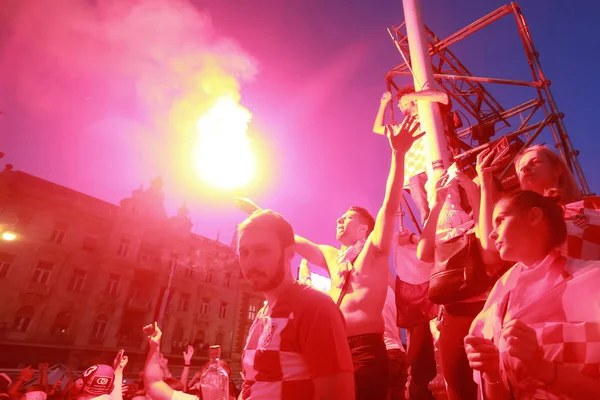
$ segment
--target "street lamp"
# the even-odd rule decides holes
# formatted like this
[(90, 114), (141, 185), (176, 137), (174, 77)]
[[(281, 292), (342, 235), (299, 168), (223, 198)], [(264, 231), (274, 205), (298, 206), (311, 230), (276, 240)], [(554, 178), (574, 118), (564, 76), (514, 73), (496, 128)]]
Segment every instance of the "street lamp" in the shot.
[(2, 240), (7, 241), (12, 241), (16, 239), (17, 237), (17, 236), (14, 232), (8, 231), (4, 231), (1, 236)]

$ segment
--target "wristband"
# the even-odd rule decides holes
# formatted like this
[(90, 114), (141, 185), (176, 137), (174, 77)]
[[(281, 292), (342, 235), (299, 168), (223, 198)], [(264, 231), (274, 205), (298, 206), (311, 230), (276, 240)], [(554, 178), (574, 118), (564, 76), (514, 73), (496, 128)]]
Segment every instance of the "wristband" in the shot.
[(184, 364), (184, 367), (189, 367), (192, 365), (190, 364)]

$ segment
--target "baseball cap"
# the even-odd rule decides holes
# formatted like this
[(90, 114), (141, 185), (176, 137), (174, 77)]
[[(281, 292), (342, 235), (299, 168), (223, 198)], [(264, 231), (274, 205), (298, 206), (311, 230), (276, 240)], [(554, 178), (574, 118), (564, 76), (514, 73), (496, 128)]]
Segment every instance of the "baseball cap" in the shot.
[(115, 373), (113, 367), (103, 364), (95, 364), (88, 368), (83, 374), (81, 379), (83, 380), (82, 392), (88, 394), (97, 396), (111, 393), (114, 387)]
[(45, 400), (47, 399), (47, 395), (45, 392), (41, 391), (32, 391), (25, 393), (25, 395), (24, 396), (26, 400)]

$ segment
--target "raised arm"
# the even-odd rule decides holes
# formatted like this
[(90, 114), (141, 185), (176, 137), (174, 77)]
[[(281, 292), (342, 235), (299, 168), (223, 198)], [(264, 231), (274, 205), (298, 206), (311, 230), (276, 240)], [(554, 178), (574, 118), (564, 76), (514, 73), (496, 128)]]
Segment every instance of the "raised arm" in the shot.
[(118, 352), (116, 357), (113, 363), (113, 367), (115, 371), (115, 382), (113, 390), (110, 394), (110, 400), (123, 400), (123, 375), (124, 369), (128, 362), (128, 356), (124, 355), (124, 351), (123, 349)]
[(144, 369), (144, 383), (148, 396), (155, 400), (171, 400), (174, 390), (163, 381), (163, 376), (159, 360), (160, 360), (160, 343), (162, 334), (156, 322), (152, 325), (148, 325), (144, 327), (144, 331), (148, 336), (148, 353), (146, 363)]
[(385, 111), (388, 104), (392, 100), (392, 96), (390, 92), (385, 92), (382, 96), (379, 108), (375, 119), (373, 128), (373, 132), (381, 135), (385, 134), (385, 130), (384, 121)]
[(488, 238), (493, 229), (492, 222), (492, 218), (496, 195), (496, 191), (494, 183), (493, 170), (491, 166), (491, 161), (493, 160), (494, 152), (487, 149), (480, 152), (477, 156), (477, 161), (476, 168), (480, 180), (481, 190), (479, 216), (477, 223), (477, 235), (484, 250), (493, 251), (494, 243)]
[(377, 215), (374, 229), (369, 238), (371, 245), (376, 248), (381, 255), (388, 255), (391, 248), (395, 224), (395, 219), (401, 202), (404, 177), (404, 158), (406, 153), (415, 141), (424, 135), (424, 133), (413, 136), (420, 126), (416, 123), (414, 117), (406, 117), (399, 127), (394, 128), (393, 132), (389, 132), (388, 137), (392, 151), (392, 157), (391, 164), (386, 186), (386, 190), (383, 204)]
[(445, 183), (446, 175), (442, 175), (435, 186), (434, 204), (432, 205), (430, 213), (425, 225), (417, 247), (417, 256), (421, 261), (430, 263), (435, 261), (436, 236), (439, 217), (447, 198), (448, 186), (443, 183)]
[(184, 388), (184, 391), (187, 391), (188, 387), (188, 383), (191, 364), (191, 362), (194, 352), (194, 347), (189, 344), (184, 352), (183, 351), (184, 366), (180, 380)]

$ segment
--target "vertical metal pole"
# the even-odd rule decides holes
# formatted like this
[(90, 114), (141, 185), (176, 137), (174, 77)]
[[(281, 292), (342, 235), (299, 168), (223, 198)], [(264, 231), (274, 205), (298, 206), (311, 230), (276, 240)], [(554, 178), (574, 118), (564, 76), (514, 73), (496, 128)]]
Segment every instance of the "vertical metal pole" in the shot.
[[(435, 89), (435, 83), (431, 61), (421, 11), (420, 0), (403, 0), (403, 7), (406, 25), (414, 82), (416, 91), (428, 89)], [(417, 102), (420, 123), (422, 131), (426, 132), (424, 139), (427, 163), (427, 173), (429, 178), (437, 179), (442, 170), (448, 167), (450, 158), (445, 136), (439, 105), (434, 102), (423, 100)]]

